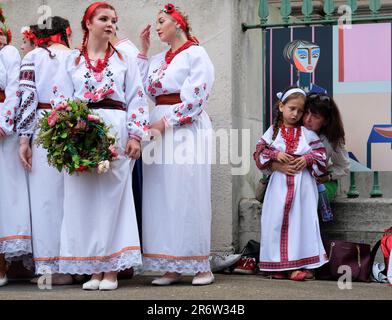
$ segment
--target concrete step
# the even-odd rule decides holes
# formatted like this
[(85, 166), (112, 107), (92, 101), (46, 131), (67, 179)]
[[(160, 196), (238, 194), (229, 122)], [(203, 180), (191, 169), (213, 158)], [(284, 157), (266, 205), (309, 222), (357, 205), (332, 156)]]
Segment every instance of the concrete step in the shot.
[[(392, 199), (379, 198), (373, 199), (367, 199), (359, 198), (355, 199), (339, 198), (332, 204), (334, 216), (334, 221), (327, 223), (320, 222), (322, 236), (331, 239), (368, 243), (373, 246), (381, 237), (384, 230), (392, 226)], [(244, 198), (240, 201), (239, 210), (239, 249), (243, 248), (250, 239), (260, 241), (260, 229), (261, 225), (260, 220), (262, 204), (255, 199)]]

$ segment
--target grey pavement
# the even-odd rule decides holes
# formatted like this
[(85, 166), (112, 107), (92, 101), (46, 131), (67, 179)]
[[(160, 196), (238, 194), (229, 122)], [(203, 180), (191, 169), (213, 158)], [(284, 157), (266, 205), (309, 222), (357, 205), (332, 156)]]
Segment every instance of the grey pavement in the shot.
[(41, 290), (35, 285), (31, 284), (27, 281), (12, 281), (6, 286), (0, 288), (0, 300), (88, 300), (202, 300), (290, 300), (294, 299), (323, 300), (392, 300), (392, 287), (386, 284), (370, 283), (352, 283), (352, 289), (340, 290), (336, 281), (314, 281), (298, 282), (287, 280), (274, 280), (266, 279), (258, 275), (239, 275), (215, 274), (216, 282), (212, 285), (196, 287), (191, 285), (192, 277), (186, 276), (181, 283), (165, 287), (158, 287), (149, 285), (155, 276), (137, 276), (129, 280), (120, 280), (118, 290), (107, 292), (96, 291), (92, 292), (82, 290), (80, 284), (61, 286), (53, 286), (53, 290)]

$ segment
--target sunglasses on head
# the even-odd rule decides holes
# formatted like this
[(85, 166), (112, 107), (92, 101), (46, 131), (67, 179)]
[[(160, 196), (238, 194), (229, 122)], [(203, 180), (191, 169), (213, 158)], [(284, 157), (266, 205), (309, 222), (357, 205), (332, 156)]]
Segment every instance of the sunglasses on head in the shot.
[(312, 93), (308, 95), (307, 98), (313, 100), (318, 99), (323, 102), (330, 102), (330, 100), (331, 100), (329, 96), (323, 93)]

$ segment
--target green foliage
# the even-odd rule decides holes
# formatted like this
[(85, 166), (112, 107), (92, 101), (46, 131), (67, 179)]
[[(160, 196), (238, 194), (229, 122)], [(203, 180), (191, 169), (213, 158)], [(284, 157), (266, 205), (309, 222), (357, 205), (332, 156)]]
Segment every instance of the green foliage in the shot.
[(46, 112), (38, 123), (39, 133), (35, 143), (47, 150), (47, 157), (49, 165), (53, 166), (60, 172), (64, 170), (71, 175), (76, 172), (80, 172), (92, 169), (97, 168), (99, 164), (105, 161), (114, 161), (117, 155), (112, 152), (117, 139), (109, 134), (110, 127), (106, 125), (100, 117), (91, 111), (85, 103), (69, 100), (50, 112)]

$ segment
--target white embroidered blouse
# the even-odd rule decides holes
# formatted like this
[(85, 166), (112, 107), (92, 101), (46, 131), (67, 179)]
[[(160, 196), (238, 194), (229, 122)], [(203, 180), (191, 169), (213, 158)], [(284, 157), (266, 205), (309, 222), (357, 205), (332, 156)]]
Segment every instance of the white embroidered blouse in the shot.
[(153, 101), (155, 101), (155, 97), (161, 95), (166, 95), (179, 92), (182, 102), (171, 106), (165, 116), (166, 123), (171, 126), (179, 126), (194, 122), (206, 107), (215, 78), (213, 65), (207, 53), (203, 47), (194, 45), (176, 55), (169, 65), (165, 61), (165, 57), (166, 51), (153, 56), (150, 60), (145, 62), (142, 72), (146, 92)]
[(16, 119), (18, 136), (23, 137), (32, 137), (37, 123), (37, 111), (38, 103), (52, 103), (53, 97), (53, 88), (55, 85), (61, 88), (62, 98), (72, 97), (72, 86), (69, 80), (65, 67), (66, 60), (70, 54), (72, 50), (65, 50), (49, 48), (53, 55), (51, 58), (48, 51), (42, 48), (36, 48), (27, 54), (22, 60), (20, 76), (20, 84), (21, 102)]
[[(84, 57), (82, 55), (78, 65), (74, 62), (80, 54), (80, 50), (73, 50), (66, 62), (66, 69), (73, 85), (73, 98), (82, 100), (88, 103), (93, 103), (101, 101), (104, 99), (112, 99), (124, 103), (127, 111), (127, 127), (130, 138), (141, 139), (148, 136), (149, 124), (149, 112), (141, 78), (136, 59), (133, 59), (123, 52), (119, 51), (122, 55), (123, 61), (116, 52), (109, 58), (107, 66), (102, 73), (95, 73), (88, 68)], [(93, 65), (96, 62), (92, 61)]]
[(5, 45), (0, 51), (0, 89), (5, 92), (5, 99), (4, 103), (0, 104), (0, 128), (4, 131), (6, 135), (11, 135), (14, 133), (15, 123), (15, 117), (20, 100), (19, 95), (19, 81), (20, 65), (21, 59), (18, 50), (14, 47), (10, 45)]

